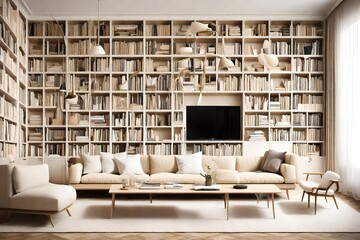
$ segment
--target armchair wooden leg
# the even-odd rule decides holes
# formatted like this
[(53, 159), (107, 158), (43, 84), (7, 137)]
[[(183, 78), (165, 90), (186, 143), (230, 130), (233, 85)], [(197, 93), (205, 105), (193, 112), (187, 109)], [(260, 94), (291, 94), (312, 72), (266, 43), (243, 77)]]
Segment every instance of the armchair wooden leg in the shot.
[(48, 218), (52, 226), (53, 228), (54, 226), (54, 224), (51, 218), (51, 215), (48, 215)]
[(338, 206), (337, 201), (336, 203), (335, 193), (333, 196), (333, 199), (337, 208), (338, 209), (339, 209)]
[(315, 214), (316, 216), (317, 203), (317, 195), (315, 193)]
[(310, 194), (308, 194), (308, 208), (310, 208)]
[(325, 195), (325, 199), (326, 203), (328, 203), (327, 198)]
[(66, 209), (66, 211), (71, 218), (71, 214), (69, 210), (69, 209)]
[(305, 191), (303, 191), (302, 197), (301, 201), (303, 201), (305, 193)]
[(224, 208), (226, 209), (227, 208), (226, 201), (226, 195), (224, 195)]
[(290, 200), (289, 194), (289, 190), (287, 188), (286, 191), (287, 199)]

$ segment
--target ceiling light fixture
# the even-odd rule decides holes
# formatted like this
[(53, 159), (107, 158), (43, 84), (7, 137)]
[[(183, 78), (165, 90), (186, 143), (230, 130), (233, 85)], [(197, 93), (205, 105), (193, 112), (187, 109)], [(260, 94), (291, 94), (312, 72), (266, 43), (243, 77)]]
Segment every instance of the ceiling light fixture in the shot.
[(106, 54), (105, 50), (104, 49), (100, 44), (100, 28), (99, 13), (100, 9), (99, 11), (100, 0), (98, 0), (98, 22), (97, 26), (98, 24), (97, 33), (97, 41), (96, 45), (92, 46), (90, 54), (93, 55), (102, 55)]

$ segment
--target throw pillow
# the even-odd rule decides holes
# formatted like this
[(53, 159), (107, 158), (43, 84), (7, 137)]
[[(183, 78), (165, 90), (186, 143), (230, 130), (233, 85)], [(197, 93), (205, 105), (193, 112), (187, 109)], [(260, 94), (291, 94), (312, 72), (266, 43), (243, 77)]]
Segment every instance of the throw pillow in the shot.
[(202, 152), (198, 152), (190, 155), (179, 156), (175, 156), (176, 161), (178, 169), (178, 172), (176, 173), (183, 174), (197, 174), (204, 173), (202, 166)]
[(280, 168), (280, 166), (284, 161), (286, 152), (281, 152), (274, 150), (271, 149), (265, 153), (264, 156), (263, 163), (261, 169), (261, 171), (276, 173), (278, 173)]
[(95, 173), (101, 173), (102, 168), (100, 159), (100, 155), (91, 155), (83, 153), (81, 156), (82, 159), (84, 164), (84, 174)]
[(120, 174), (129, 175), (141, 175), (145, 174), (143, 170), (141, 165), (141, 161), (140, 154), (135, 154), (137, 155), (128, 155), (125, 157), (121, 157), (119, 156), (114, 158), (114, 160), (118, 168), (118, 170)]
[(117, 166), (115, 163), (114, 158), (116, 157), (121, 158), (126, 157), (126, 152), (122, 152), (113, 154), (105, 152), (100, 152), (100, 157), (102, 168), (102, 172), (105, 173), (115, 173), (115, 174), (119, 173), (118, 170)]

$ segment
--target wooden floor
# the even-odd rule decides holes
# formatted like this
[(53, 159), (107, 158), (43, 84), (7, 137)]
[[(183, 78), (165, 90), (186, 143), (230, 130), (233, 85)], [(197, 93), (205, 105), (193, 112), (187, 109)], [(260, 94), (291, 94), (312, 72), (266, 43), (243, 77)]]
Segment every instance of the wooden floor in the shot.
[[(8, 239), (21, 240), (25, 239), (30, 240), (48, 239), (63, 240), (72, 240), (85, 239), (89, 240), (98, 239), (107, 240), (105, 239), (134, 240), (142, 240), (146, 239), (153, 240), (165, 240), (172, 239), (170, 240), (190, 239), (225, 240), (246, 239), (250, 240), (255, 239), (261, 239), (265, 240), (270, 239), (284, 239), (289, 240), (308, 239), (312, 239), (316, 240), (321, 239), (352, 240), (356, 240), (360, 239), (360, 228), (358, 233), (0, 233), (0, 239)], [(360, 202), (341, 194), (336, 194), (339, 198), (359, 212), (360, 212)]]

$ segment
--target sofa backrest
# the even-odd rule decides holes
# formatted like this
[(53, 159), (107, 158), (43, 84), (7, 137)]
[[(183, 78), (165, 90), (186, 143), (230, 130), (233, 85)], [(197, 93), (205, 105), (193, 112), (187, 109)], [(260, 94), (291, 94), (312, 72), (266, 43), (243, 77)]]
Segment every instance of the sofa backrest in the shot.
[(175, 158), (175, 155), (151, 155), (149, 156), (150, 162), (150, 174), (163, 173), (161, 172), (170, 173), (176, 173), (178, 170)]
[(206, 170), (206, 165), (210, 166), (212, 170), (213, 169), (235, 170), (236, 168), (236, 157), (234, 156), (213, 156), (203, 155), (202, 158), (203, 169)]
[(13, 182), (15, 190), (18, 193), (25, 191), (31, 188), (37, 187), (49, 183), (49, 169), (47, 164), (41, 164), (39, 165), (15, 165), (15, 166), (13, 170)]
[(261, 156), (237, 156), (236, 159), (236, 170), (239, 172), (252, 172), (260, 170), (263, 157)]
[(150, 174), (150, 163), (149, 156), (147, 155), (141, 155), (141, 160), (140, 158), (142, 168), (144, 172), (144, 173), (149, 174)]
[(8, 164), (6, 165), (0, 165), (0, 208), (10, 208), (10, 199), (14, 194), (14, 189), (12, 180), (12, 176), (14, 165), (12, 164)]

